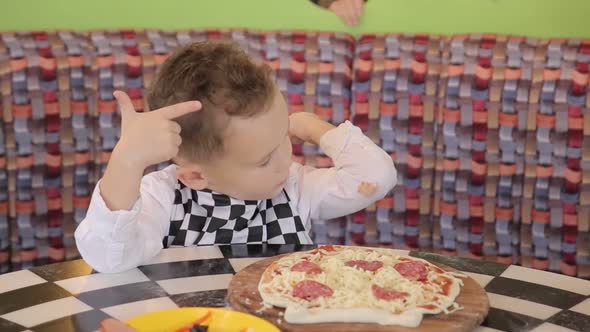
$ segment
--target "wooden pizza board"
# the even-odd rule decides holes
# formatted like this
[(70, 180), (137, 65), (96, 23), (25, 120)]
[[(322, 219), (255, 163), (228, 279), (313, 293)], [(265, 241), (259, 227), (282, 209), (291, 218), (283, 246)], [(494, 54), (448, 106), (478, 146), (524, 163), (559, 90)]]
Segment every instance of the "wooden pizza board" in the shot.
[[(285, 255), (281, 255), (264, 259), (248, 266), (236, 274), (231, 281), (228, 288), (228, 302), (233, 309), (258, 316), (271, 322), (285, 332), (324, 332), (328, 331), (351, 332), (369, 331), (374, 332), (414, 332), (419, 331), (430, 332), (457, 331), (455, 332), (471, 331), (482, 323), (489, 310), (489, 301), (485, 290), (472, 278), (463, 278), (464, 284), (456, 302), (464, 308), (451, 314), (426, 315), (418, 328), (410, 328), (375, 324), (357, 323), (330, 323), (308, 324), (292, 324), (285, 322), (282, 315), (284, 309), (275, 307), (267, 308), (262, 305), (262, 300), (258, 290), (258, 284), (262, 274), (269, 265)], [(458, 271), (450, 267), (432, 262), (447, 271)]]

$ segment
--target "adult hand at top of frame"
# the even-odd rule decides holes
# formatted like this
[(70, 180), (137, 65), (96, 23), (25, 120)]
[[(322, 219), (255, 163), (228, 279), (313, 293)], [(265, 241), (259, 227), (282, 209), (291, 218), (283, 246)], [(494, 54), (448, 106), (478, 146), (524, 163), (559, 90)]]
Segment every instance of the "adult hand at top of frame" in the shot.
[(357, 26), (363, 13), (364, 0), (336, 0), (329, 5), (328, 9), (335, 13), (339, 17), (349, 26)]

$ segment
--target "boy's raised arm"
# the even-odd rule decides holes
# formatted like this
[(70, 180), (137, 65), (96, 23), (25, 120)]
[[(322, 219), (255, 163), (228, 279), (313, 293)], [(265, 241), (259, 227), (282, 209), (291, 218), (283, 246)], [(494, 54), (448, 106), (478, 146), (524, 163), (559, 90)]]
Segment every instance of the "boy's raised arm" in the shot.
[(139, 189), (144, 170), (149, 166), (163, 162), (176, 156), (181, 143), (180, 126), (172, 120), (183, 115), (200, 110), (202, 105), (196, 101), (192, 101), (176, 104), (146, 113), (137, 113), (128, 95), (121, 91), (117, 91), (113, 94), (117, 100), (121, 113), (121, 137), (114, 149), (104, 175), (100, 184), (101, 195), (109, 208), (114, 211), (119, 210), (130, 210), (139, 197)]
[(114, 150), (104, 175), (95, 189), (86, 217), (76, 229), (75, 236), (78, 249), (86, 262), (99, 272), (121, 272), (141, 265), (157, 254), (163, 247), (162, 240), (166, 233), (174, 197), (174, 187), (176, 182), (174, 165), (160, 172), (155, 172), (143, 177), (144, 170), (149, 166), (171, 159), (177, 154), (180, 143), (180, 127), (171, 119), (200, 110), (201, 104), (197, 101), (181, 103), (143, 114), (136, 113), (128, 96), (122, 92), (115, 93), (121, 111), (122, 119), (122, 131), (121, 138)]

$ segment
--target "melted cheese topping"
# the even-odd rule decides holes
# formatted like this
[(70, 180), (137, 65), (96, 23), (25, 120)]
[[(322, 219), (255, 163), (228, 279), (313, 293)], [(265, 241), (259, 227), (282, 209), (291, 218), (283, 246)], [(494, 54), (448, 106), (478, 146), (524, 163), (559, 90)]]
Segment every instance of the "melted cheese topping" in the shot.
[[(269, 283), (260, 283), (259, 290), (265, 302), (280, 307), (291, 307), (296, 310), (317, 308), (326, 309), (345, 309), (362, 308), (384, 310), (392, 314), (400, 314), (413, 309), (422, 313), (433, 313), (448, 312), (448, 308), (455, 311), (458, 306), (454, 301), (459, 292), (462, 282), (454, 273), (446, 272), (423, 260), (395, 255), (391, 250), (376, 248), (352, 248), (335, 246), (336, 251), (315, 250), (293, 254), (277, 260), (278, 270), (265, 272), (274, 273)], [(314, 280), (330, 287), (334, 291), (331, 297), (320, 297), (309, 301), (293, 296), (293, 287), (303, 280)], [(402, 276), (394, 267), (398, 262), (419, 261), (425, 264), (429, 270), (427, 282), (412, 281)], [(371, 288), (373, 284), (389, 290), (408, 293), (406, 297), (388, 301), (376, 298)], [(305, 259), (318, 265), (324, 270), (319, 274), (309, 274), (291, 271), (291, 266)], [(374, 272), (355, 267), (346, 266), (345, 263), (351, 260), (382, 261), (384, 266)], [(445, 287), (448, 282), (452, 283)]]

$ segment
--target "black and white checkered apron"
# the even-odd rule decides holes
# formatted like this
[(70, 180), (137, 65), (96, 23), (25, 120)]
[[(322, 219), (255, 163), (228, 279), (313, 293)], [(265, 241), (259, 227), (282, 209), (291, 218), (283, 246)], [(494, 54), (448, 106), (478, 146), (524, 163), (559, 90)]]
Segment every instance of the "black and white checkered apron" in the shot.
[(298, 214), (296, 206), (290, 199), (285, 190), (275, 197), (271, 199), (256, 201), (248, 201), (238, 200), (223, 194), (216, 193), (209, 190), (193, 190), (178, 182), (176, 189), (168, 235), (163, 238), (163, 247), (223, 244), (258, 244), (262, 243), (277, 244), (313, 244), (310, 236)]

